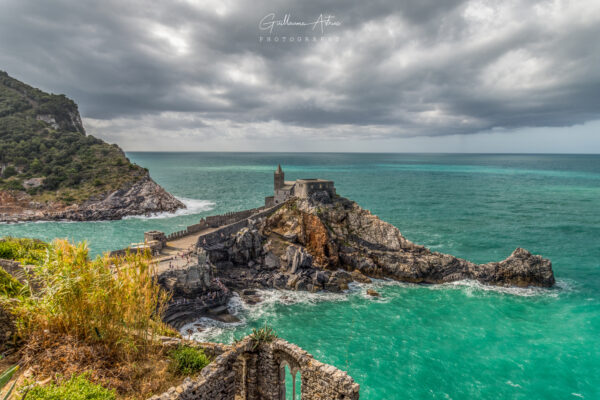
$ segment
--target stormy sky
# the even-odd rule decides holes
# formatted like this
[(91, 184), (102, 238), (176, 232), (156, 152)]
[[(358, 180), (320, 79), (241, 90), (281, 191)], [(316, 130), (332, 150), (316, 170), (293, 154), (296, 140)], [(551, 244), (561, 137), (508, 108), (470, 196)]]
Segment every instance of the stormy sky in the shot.
[(249, 1), (213, 0), (163, 1), (0, 0), (0, 68), (18, 79), (49, 92), (66, 94), (78, 103), (88, 132), (130, 150), (331, 151), (600, 152), (600, 4), (599, 0), (539, 1), (380, 0), (290, 1)]

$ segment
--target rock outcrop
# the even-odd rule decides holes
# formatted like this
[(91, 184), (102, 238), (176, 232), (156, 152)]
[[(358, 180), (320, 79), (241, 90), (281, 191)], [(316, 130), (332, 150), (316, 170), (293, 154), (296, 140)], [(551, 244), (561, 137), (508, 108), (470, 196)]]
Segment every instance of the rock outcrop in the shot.
[(328, 193), (319, 193), (309, 199), (293, 199), (269, 217), (257, 220), (252, 226), (244, 228), (216, 244), (212, 244), (206, 248), (210, 261), (215, 267), (215, 273), (227, 287), (239, 291), (252, 288), (276, 288), (315, 291), (323, 290), (336, 291), (347, 289), (350, 281), (367, 282), (372, 278), (388, 278), (405, 282), (435, 284), (463, 280), (474, 280), (491, 285), (527, 287), (532, 286), (551, 287), (555, 281), (550, 261), (518, 247), (506, 260), (479, 265), (447, 254), (435, 252), (406, 240), (396, 227), (379, 219), (350, 200), (339, 197), (329, 198)]
[(82, 204), (77, 204), (65, 206), (60, 203), (48, 203), (44, 204), (32, 201), (31, 196), (24, 192), (1, 192), (0, 222), (39, 221), (65, 220), (80, 221), (114, 220), (133, 215), (148, 215), (161, 212), (173, 212), (186, 206), (155, 182), (147, 174), (141, 179), (122, 188), (104, 195), (92, 198)]
[(163, 321), (178, 329), (186, 324), (204, 316), (208, 316), (215, 319), (232, 319), (228, 315), (226, 306), (233, 293), (214, 276), (213, 266), (208, 261), (206, 253), (200, 248), (197, 252), (197, 263), (184, 269), (170, 269), (163, 272), (158, 276), (158, 283), (173, 296), (162, 316)]

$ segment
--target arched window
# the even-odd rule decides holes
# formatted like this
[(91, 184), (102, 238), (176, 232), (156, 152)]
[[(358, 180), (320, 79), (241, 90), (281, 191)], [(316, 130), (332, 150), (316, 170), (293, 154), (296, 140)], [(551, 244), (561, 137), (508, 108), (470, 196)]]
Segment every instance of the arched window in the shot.
[(301, 400), (301, 372), (298, 370), (292, 370), (287, 362), (283, 361), (281, 367), (281, 393), (280, 400)]

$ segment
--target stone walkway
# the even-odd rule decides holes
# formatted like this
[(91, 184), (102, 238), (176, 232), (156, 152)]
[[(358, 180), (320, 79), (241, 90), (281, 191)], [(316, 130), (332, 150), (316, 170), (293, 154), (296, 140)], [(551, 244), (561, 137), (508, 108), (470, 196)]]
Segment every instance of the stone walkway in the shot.
[(190, 255), (200, 236), (210, 233), (218, 229), (219, 228), (208, 228), (193, 234), (167, 242), (165, 247), (161, 251), (159, 255), (155, 256), (155, 260), (158, 264), (157, 274), (170, 269), (183, 269), (195, 264), (196, 264), (196, 258)]

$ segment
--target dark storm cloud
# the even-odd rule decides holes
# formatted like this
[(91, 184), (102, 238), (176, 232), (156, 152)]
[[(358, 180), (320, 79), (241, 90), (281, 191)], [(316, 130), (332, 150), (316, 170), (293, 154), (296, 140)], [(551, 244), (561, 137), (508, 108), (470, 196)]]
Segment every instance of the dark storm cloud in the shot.
[[(104, 2), (3, 0), (0, 16), (0, 67), (14, 76), (48, 91), (65, 93), (76, 100), (92, 128), (117, 136), (137, 127), (154, 133), (169, 130), (209, 136), (244, 129), (248, 138), (286, 133), (310, 134), (311, 128), (330, 136), (370, 137), (436, 135), (480, 132), (488, 129), (545, 126), (568, 126), (600, 118), (600, 5), (596, 0), (567, 2), (529, 1), (331, 1), (326, 6), (316, 1), (212, 1), (110, 1)], [(259, 21), (270, 12), (280, 19), (288, 12), (293, 20), (314, 21), (320, 14), (333, 15), (342, 25), (327, 28), (324, 41), (304, 43), (262, 43), (258, 37), (269, 35), (258, 28)], [(272, 36), (303, 36), (315, 33), (308, 28), (284, 27), (275, 30)]]

